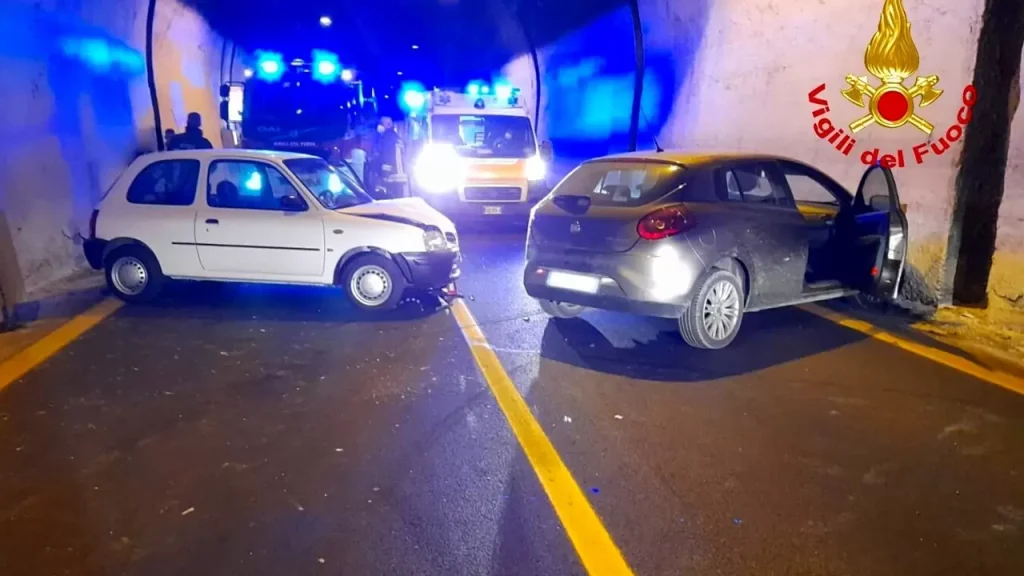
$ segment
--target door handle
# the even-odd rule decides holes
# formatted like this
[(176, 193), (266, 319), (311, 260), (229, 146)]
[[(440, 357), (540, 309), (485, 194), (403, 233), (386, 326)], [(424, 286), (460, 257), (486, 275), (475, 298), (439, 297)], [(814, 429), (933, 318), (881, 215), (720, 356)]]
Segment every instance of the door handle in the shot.
[(334, 229), (333, 232), (334, 234), (339, 235), (344, 233), (344, 230), (340, 229)]
[(214, 218), (208, 218), (210, 219), (206, 219), (205, 222), (207, 224), (219, 224), (219, 220)]

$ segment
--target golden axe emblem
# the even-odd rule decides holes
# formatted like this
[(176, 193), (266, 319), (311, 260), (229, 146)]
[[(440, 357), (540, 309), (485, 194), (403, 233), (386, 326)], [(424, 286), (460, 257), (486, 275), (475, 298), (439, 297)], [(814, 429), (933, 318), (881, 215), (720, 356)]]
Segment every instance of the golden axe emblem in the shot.
[(935, 102), (944, 91), (936, 88), (940, 78), (936, 75), (918, 76), (909, 90), (903, 83), (918, 70), (920, 58), (919, 53), (911, 35), (911, 26), (901, 0), (885, 0), (883, 6), (878, 28), (868, 44), (864, 57), (865, 69), (882, 83), (877, 86), (870, 84), (866, 76), (857, 77), (847, 74), (846, 81), (849, 87), (840, 92), (847, 100), (859, 107), (867, 107), (869, 113), (853, 121), (849, 126), (851, 132), (856, 133), (873, 123), (888, 128), (898, 128), (909, 123), (930, 136), (935, 126), (915, 113), (915, 100), (920, 99), (919, 106), (923, 108)]

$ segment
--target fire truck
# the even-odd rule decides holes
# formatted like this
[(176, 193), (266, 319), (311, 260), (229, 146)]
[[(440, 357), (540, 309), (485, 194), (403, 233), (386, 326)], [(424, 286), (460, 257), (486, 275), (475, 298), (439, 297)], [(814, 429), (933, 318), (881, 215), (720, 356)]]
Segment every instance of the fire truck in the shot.
[(551, 158), (550, 142), (538, 143), (534, 126), (519, 97), (519, 90), (506, 86), (471, 85), (463, 91), (436, 89), (426, 92), (405, 92), (402, 97), (411, 112), (407, 118), (408, 157), (411, 165), (411, 192), (453, 219), (481, 217), (492, 218), (527, 218), (532, 207), (549, 192), (547, 173)]

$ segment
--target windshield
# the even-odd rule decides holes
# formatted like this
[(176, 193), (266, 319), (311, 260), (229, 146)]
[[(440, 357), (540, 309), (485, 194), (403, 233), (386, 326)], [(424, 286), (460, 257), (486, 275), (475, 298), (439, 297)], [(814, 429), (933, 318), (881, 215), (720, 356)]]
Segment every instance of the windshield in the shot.
[(350, 172), (346, 170), (340, 170), (332, 166), (322, 159), (316, 158), (296, 158), (283, 161), (284, 163), (316, 198), (322, 206), (330, 210), (336, 210), (364, 204), (372, 203), (373, 199), (364, 191)]
[(591, 162), (585, 163), (568, 175), (553, 191), (553, 196), (588, 196), (593, 206), (623, 206), (630, 207), (641, 206), (661, 198), (671, 190), (671, 185), (679, 180), (675, 177), (683, 171), (680, 166), (662, 162), (632, 162), (615, 161), (611, 162)]
[(325, 85), (310, 79), (291, 79), (274, 83), (253, 80), (245, 88), (245, 105), (243, 111), (243, 124), (250, 130), (251, 137), (294, 137), (300, 134), (289, 134), (290, 131), (329, 126), (341, 135), (347, 129), (350, 115), (357, 109), (356, 90), (344, 84)]
[(431, 133), (432, 141), (454, 144), (458, 155), (466, 157), (511, 158), (527, 158), (536, 155), (537, 151), (531, 122), (528, 118), (519, 116), (479, 115), (436, 115), (431, 118)]

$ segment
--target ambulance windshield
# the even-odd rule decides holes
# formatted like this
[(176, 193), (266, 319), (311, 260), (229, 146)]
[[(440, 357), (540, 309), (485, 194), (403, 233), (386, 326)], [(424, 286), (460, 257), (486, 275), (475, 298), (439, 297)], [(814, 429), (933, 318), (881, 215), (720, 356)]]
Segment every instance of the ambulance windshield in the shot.
[(536, 155), (537, 151), (531, 122), (528, 118), (520, 116), (439, 114), (431, 117), (431, 135), (433, 141), (453, 144), (458, 154), (465, 157), (496, 158), (527, 158)]

